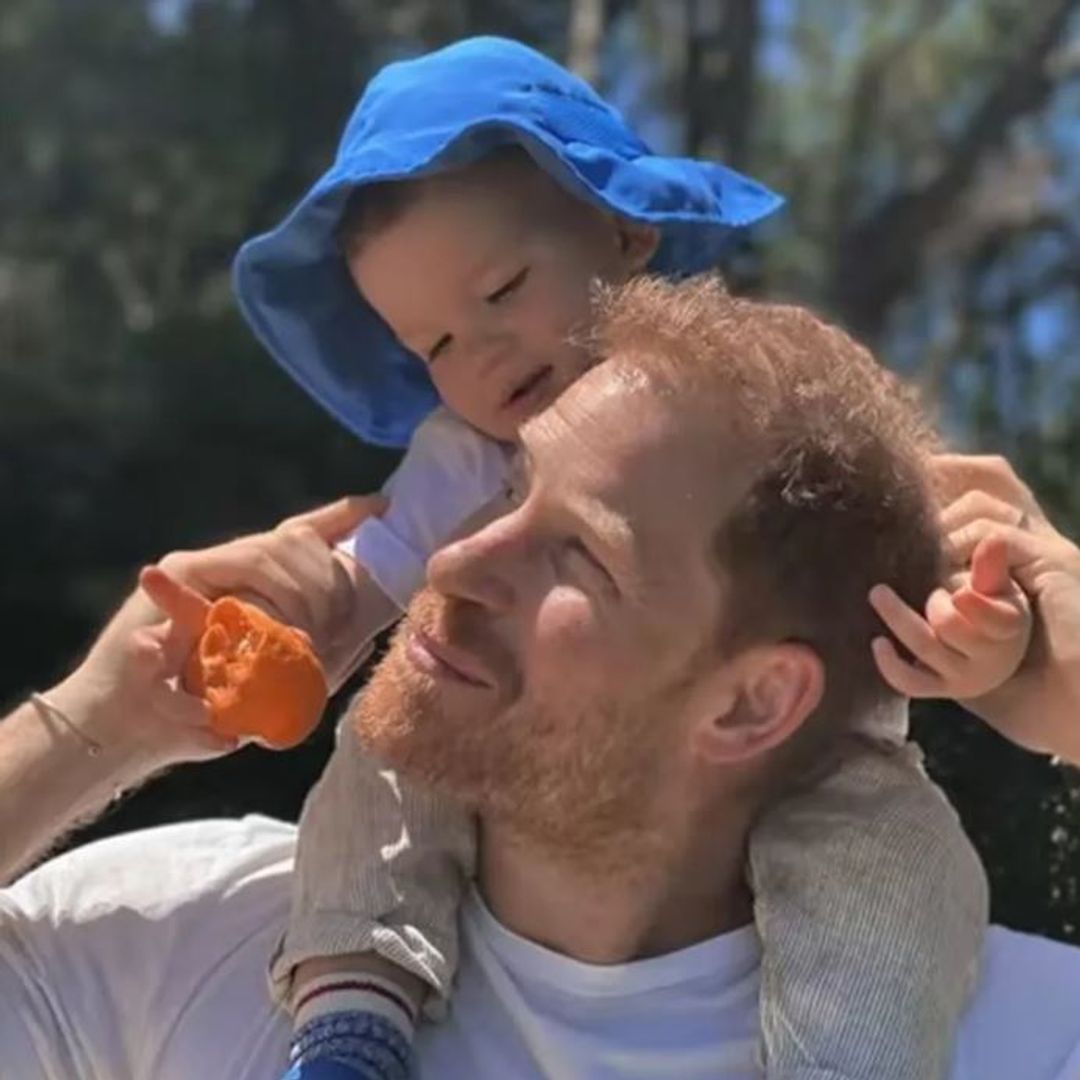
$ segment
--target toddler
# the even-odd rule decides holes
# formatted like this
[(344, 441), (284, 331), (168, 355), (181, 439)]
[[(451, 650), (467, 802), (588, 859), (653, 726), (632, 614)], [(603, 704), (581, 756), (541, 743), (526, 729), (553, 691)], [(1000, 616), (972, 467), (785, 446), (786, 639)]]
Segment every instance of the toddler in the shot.
[[(587, 328), (592, 282), (618, 282), (643, 271), (679, 276), (715, 266), (734, 231), (773, 213), (781, 201), (764, 187), (717, 164), (653, 155), (604, 100), (558, 65), (517, 43), (481, 37), (385, 69), (370, 83), (345, 131), (336, 161), (277, 230), (244, 245), (235, 270), (241, 309), (264, 344), (307, 391), (360, 437), (409, 449), (386, 489), (391, 504), (383, 518), (367, 522), (339, 554), (364, 567), (359, 598), (368, 639), (395, 619), (423, 580), (427, 557), (502, 492), (519, 425), (551, 403), (588, 366), (580, 332)], [(866, 717), (865, 744), (817, 784), (766, 816), (753, 833), (749, 860), (763, 949), (761, 1002), (764, 1066), (769, 1077), (923, 1080), (944, 1074), (954, 1028), (973, 978), (988, 910), (983, 872), (950, 807), (922, 773), (902, 715)], [(474, 861), (474, 825), (457, 806), (377, 768), (346, 723), (327, 769), (303, 809), (292, 919), (270, 970), (274, 991), (292, 1011), (296, 1028), (289, 1077), (407, 1076), (413, 1028), (421, 1008), (436, 1019), (451, 991), (457, 950), (456, 908)], [(877, 609), (921, 670), (938, 673), (944, 693), (973, 697), (1009, 677), (1026, 646), (1027, 612), (992, 551), (977, 553), (969, 581), (933, 599), (925, 620), (887, 591), (874, 595)], [(887, 644), (878, 644), (880, 663), (909, 665)]]

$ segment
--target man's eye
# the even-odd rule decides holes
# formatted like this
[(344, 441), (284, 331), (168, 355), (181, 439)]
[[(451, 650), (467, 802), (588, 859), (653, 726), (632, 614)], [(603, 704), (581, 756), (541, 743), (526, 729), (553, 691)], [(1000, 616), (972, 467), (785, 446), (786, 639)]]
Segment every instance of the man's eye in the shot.
[(509, 296), (522, 285), (528, 276), (529, 272), (529, 268), (525, 267), (504, 284), (486, 297), (487, 302), (494, 304), (499, 302)]
[(589, 574), (600, 577), (606, 587), (613, 592), (617, 592), (614, 580), (606, 568), (592, 553), (582, 541), (575, 539), (568, 541), (564, 549), (565, 557), (577, 565), (584, 566)]
[(508, 506), (515, 508), (521, 505), (524, 500), (524, 496), (521, 488), (518, 482), (514, 481), (509, 481), (504, 485), (503, 492), (504, 500)]

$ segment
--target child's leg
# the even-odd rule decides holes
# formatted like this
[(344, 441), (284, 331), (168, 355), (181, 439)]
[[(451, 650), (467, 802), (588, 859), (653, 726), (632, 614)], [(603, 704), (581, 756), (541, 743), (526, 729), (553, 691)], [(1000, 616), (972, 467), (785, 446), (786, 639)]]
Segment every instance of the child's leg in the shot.
[(324, 1052), (326, 1018), (333, 1015), (336, 1033), (346, 1028), (354, 1044), (350, 1060), (359, 1060), (366, 1042), (389, 1042), (408, 1051), (415, 1017), (426, 997), (428, 1013), (437, 1013), (449, 992), (457, 961), (457, 907), (474, 859), (474, 825), (468, 815), (449, 799), (413, 788), (367, 756), (347, 719), (339, 728), (337, 745), (324, 773), (307, 800), (302, 814), (290, 924), (270, 969), (273, 995), (291, 1009), (297, 1029), (292, 1056), (301, 1060)]
[(988, 916), (988, 890), (983, 869), (952, 808), (922, 771), (919, 750), (912, 746), (859, 750), (816, 786), (777, 805), (756, 826), (749, 843), (756, 918), (763, 945), (761, 1008), (767, 1078), (774, 1080), (932, 1080), (947, 1076), (957, 1023), (973, 986)]

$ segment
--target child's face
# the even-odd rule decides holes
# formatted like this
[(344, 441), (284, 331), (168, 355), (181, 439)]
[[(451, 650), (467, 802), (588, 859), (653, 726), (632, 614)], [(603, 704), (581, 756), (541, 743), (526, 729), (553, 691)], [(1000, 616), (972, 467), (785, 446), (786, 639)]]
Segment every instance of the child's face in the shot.
[(427, 180), (399, 216), (364, 238), (347, 261), (359, 290), (408, 349), (424, 359), (443, 402), (479, 430), (502, 441), (513, 441), (522, 422), (548, 405), (588, 367), (587, 351), (570, 336), (587, 326), (593, 281), (618, 282), (643, 269), (655, 250), (659, 235), (652, 227), (615, 218), (569, 195), (526, 158), (498, 159)]

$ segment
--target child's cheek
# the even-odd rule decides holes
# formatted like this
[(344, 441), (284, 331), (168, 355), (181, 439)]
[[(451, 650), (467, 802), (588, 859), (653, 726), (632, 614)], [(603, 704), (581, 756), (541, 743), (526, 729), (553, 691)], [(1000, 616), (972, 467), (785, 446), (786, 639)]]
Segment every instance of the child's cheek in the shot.
[(562, 347), (570, 333), (582, 329), (589, 319), (591, 308), (590, 281), (571, 266), (562, 273), (550, 273), (536, 290), (529, 314), (530, 329), (534, 337), (549, 341), (553, 346)]

